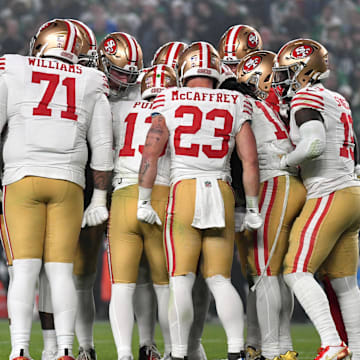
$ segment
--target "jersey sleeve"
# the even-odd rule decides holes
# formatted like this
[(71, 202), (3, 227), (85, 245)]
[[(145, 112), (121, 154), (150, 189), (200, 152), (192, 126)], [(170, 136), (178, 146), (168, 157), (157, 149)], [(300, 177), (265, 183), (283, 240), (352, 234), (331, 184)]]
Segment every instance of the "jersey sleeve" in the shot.
[(308, 108), (316, 110), (320, 112), (324, 111), (324, 98), (318, 93), (310, 89), (305, 88), (297, 93), (293, 98), (291, 102), (291, 111), (294, 113), (299, 110), (304, 108)]
[(0, 75), (0, 133), (1, 133), (7, 121), (7, 103), (8, 95), (7, 86), (5, 81), (4, 76)]
[(0, 76), (5, 73), (6, 69), (6, 57), (4, 56), (2, 57), (0, 57)]
[(105, 95), (106, 94), (101, 94), (98, 99), (95, 105), (91, 122), (88, 131), (87, 137), (91, 149), (92, 155), (90, 163), (90, 167), (95, 170), (102, 171), (111, 171), (113, 168), (113, 161), (112, 142), (113, 138), (112, 127), (112, 118), (110, 105)]
[(239, 132), (242, 126), (246, 121), (250, 121), (252, 120), (253, 112), (253, 106), (251, 100), (247, 97), (243, 97), (241, 102), (240, 100), (238, 103), (238, 112), (237, 110), (238, 117), (238, 121), (236, 124), (235, 133)]

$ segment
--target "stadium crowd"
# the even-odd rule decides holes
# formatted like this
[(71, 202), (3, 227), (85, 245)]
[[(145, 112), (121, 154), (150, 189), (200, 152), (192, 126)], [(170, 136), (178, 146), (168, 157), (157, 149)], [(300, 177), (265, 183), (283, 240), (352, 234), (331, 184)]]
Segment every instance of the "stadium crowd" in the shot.
[(40, 25), (50, 18), (74, 18), (84, 21), (93, 29), (99, 42), (108, 32), (123, 31), (135, 36), (142, 47), (144, 55), (144, 65), (148, 66), (155, 50), (161, 45), (169, 41), (182, 41), (186, 43), (201, 39), (209, 42), (216, 46), (220, 37), (226, 28), (234, 24), (245, 23), (253, 25), (261, 34), (264, 44), (264, 48), (276, 52), (284, 42), (296, 37), (312, 38), (319, 41), (326, 46), (331, 56), (332, 75), (327, 81), (327, 87), (339, 90), (352, 104), (355, 131), (360, 135), (360, 66), (357, 60), (360, 55), (360, 0), (246, 0), (131, 0), (80, 0), (75, 2), (70, 0), (59, 1), (29, 0), (1, 0), (0, 22), (0, 53), (13, 53), (28, 54), (28, 40)]
[[(297, 360), (299, 354), (293, 348), (290, 329), (295, 295), (319, 334), (321, 345), (315, 360), (360, 360), (360, 292), (357, 282), (360, 217), (360, 163), (350, 104), (359, 94), (351, 87), (357, 70), (356, 26), (360, 17), (356, 1), (166, 1), (52, 2), (18, 0), (3, 4), (4, 27), (0, 63), (0, 130), (3, 142), (3, 207), (1, 237), (9, 271), (8, 310), (11, 345), (9, 360), (32, 360), (29, 349), (35, 292), (39, 283), (39, 312), (44, 342), (41, 360), (75, 360), (73, 345), (75, 333), (79, 343), (77, 360), (97, 360), (93, 330), (95, 315), (93, 292), (98, 254), (105, 233), (111, 283), (109, 318), (119, 360), (133, 360), (132, 336), (135, 317), (140, 335), (139, 360), (160, 360), (161, 356), (154, 342), (155, 319), (159, 321), (164, 343), (163, 360), (208, 360), (201, 338), (212, 294), (218, 315), (227, 337), (227, 360)], [(249, 290), (246, 312), (231, 279), (235, 242)], [(24, 44), (22, 38), (31, 39), (30, 46)]]

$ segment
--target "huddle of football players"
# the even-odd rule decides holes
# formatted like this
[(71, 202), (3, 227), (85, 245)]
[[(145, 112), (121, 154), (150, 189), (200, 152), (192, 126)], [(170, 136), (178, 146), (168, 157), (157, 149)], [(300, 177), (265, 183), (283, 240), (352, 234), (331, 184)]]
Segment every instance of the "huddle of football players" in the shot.
[[(227, 336), (227, 360), (297, 360), (298, 353), (293, 349), (290, 326), (295, 295), (319, 333), (321, 345), (315, 360), (360, 360), (360, 293), (356, 279), (360, 222), (360, 183), (354, 176), (354, 136), (350, 106), (343, 96), (324, 87), (320, 81), (329, 75), (328, 52), (322, 45), (312, 39), (296, 39), (285, 44), (277, 54), (262, 49), (261, 35), (249, 25), (233, 25), (222, 36), (217, 50), (208, 42), (198, 41), (188, 45), (180, 42), (167, 43), (157, 49), (151, 67), (143, 69), (142, 48), (133, 36), (123, 32), (109, 33), (97, 47), (94, 32), (85, 24), (75, 19), (54, 19), (42, 25), (31, 42), (29, 56), (5, 55), (0, 58), (0, 129), (3, 146), (3, 205), (2, 240), (9, 266), (8, 310), (11, 345), (9, 360), (32, 360), (29, 350), (35, 289), (39, 282), (39, 311), (44, 341), (42, 360), (75, 360), (73, 345), (75, 333), (79, 343), (78, 360), (97, 360), (93, 332), (95, 313), (93, 294), (98, 252), (106, 233), (111, 285), (109, 315), (118, 360), (133, 360), (132, 335), (135, 318), (139, 328), (139, 360), (182, 359), (207, 360), (201, 338), (212, 293), (218, 315)], [(242, 302), (230, 280), (235, 243), (238, 250), (243, 274), (250, 282), (246, 313), (247, 336), (244, 340), (245, 317)], [(315, 276), (328, 279), (337, 297), (347, 338), (347, 345), (337, 331), (328, 300)], [(157, 317), (164, 341), (164, 355), (160, 354), (153, 339)], [(289, 109), (280, 114), (280, 107)]]

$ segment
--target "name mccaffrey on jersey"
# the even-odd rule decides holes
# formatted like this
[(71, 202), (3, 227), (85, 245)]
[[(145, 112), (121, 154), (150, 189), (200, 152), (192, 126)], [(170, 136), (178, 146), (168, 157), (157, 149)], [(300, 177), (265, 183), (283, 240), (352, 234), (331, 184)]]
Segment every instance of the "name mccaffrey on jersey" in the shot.
[(172, 92), (172, 101), (178, 100), (197, 101), (202, 101), (206, 102), (207, 101), (214, 102), (227, 103), (231, 103), (236, 104), (237, 100), (240, 96), (235, 94), (221, 93), (223, 92), (210, 93), (193, 91), (185, 92), (179, 94), (179, 90), (175, 90), (173, 91)]
[(54, 69), (58, 70), (65, 71), (72, 73), (82, 74), (82, 67), (78, 65), (70, 64), (65, 63), (60, 61), (53, 61), (48, 59), (40, 58), (28, 58), (29, 64), (31, 66), (41, 67), (45, 68)]

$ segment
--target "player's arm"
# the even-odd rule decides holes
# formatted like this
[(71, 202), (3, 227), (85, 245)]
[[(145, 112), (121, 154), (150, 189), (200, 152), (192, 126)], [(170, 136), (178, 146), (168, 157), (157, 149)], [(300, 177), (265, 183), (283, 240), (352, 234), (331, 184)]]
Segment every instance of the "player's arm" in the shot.
[(236, 147), (237, 153), (242, 163), (243, 171), (243, 184), (245, 193), (247, 213), (246, 212), (244, 223), (245, 227), (251, 230), (258, 229), (262, 224), (262, 220), (260, 216), (258, 207), (259, 181), (259, 170), (257, 153), (256, 140), (251, 127), (250, 122), (246, 121), (242, 126), (236, 137)]
[(280, 168), (284, 169), (289, 166), (297, 166), (306, 160), (313, 159), (321, 155), (325, 149), (326, 141), (326, 134), (323, 119), (321, 113), (314, 109), (306, 108), (298, 110), (295, 114), (295, 120), (297, 125), (299, 126), (300, 140), (295, 149), (281, 158), (280, 164)]
[(113, 137), (112, 128), (112, 118), (110, 106), (106, 97), (103, 93), (99, 98), (94, 107), (93, 116), (88, 132), (88, 140), (92, 153), (90, 165), (93, 173), (94, 189), (91, 201), (84, 213), (82, 226), (93, 226), (98, 225), (107, 220), (108, 216), (108, 211), (106, 206), (107, 196), (107, 191), (109, 187), (113, 166), (112, 141)]
[(169, 137), (169, 132), (165, 122), (165, 118), (159, 114), (153, 114), (151, 127), (148, 132), (144, 147), (140, 166), (138, 179), (139, 191), (137, 218), (141, 221), (147, 222), (152, 224), (155, 222), (161, 226), (161, 222), (158, 216), (151, 206), (151, 199), (152, 187), (155, 181), (157, 173), (157, 166), (158, 160), (166, 144)]

